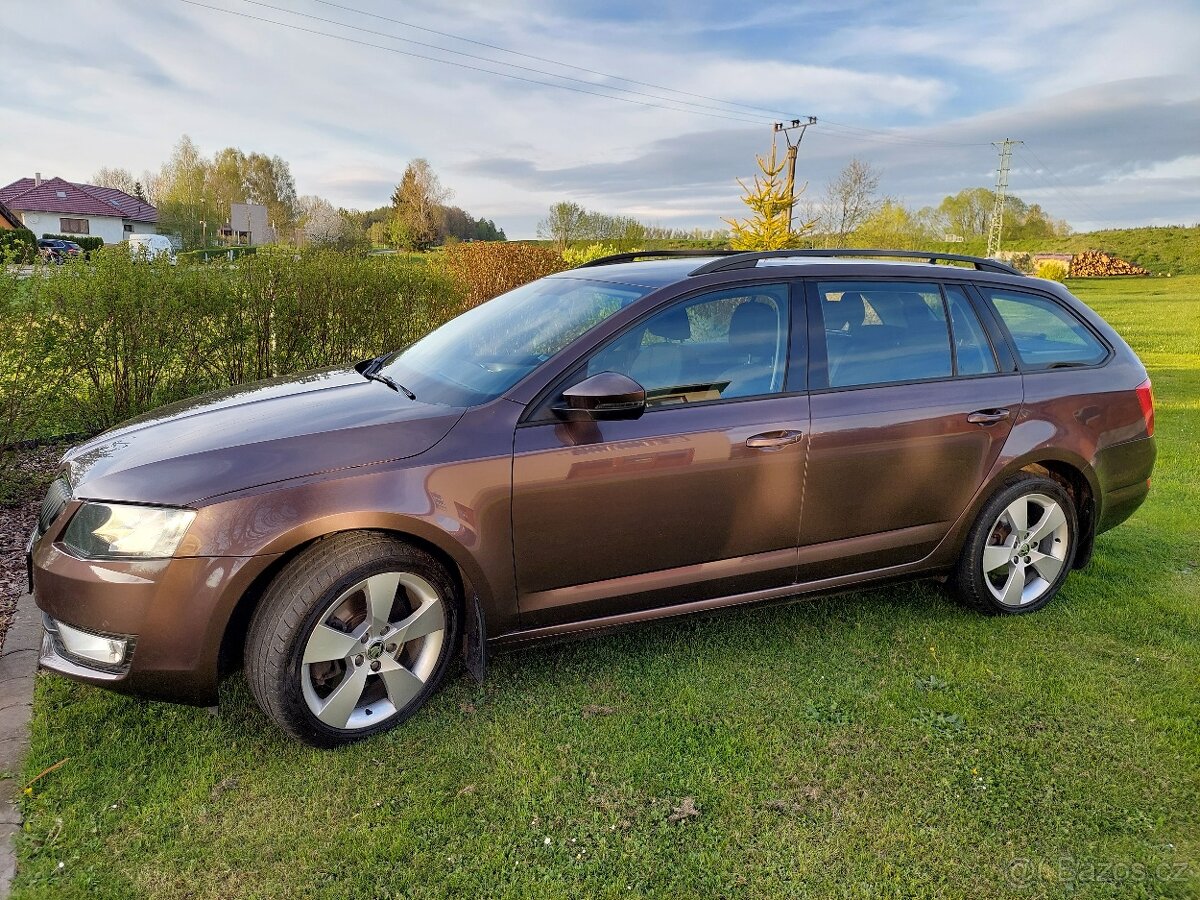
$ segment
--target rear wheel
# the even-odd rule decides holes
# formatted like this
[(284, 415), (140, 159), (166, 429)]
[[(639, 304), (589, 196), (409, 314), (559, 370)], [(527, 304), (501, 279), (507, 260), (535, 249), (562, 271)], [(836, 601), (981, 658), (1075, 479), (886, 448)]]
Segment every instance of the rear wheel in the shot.
[(1058, 483), (1048, 478), (1022, 473), (1011, 480), (988, 501), (968, 535), (954, 579), (955, 594), (967, 605), (989, 614), (1017, 614), (1031, 612), (1045, 606), (1056, 594), (1069, 573), (1074, 559), (1078, 528), (1076, 510), (1070, 497)]
[(440, 684), (454, 651), (459, 625), (457, 589), (442, 565), (427, 552), (384, 534), (362, 532), (333, 536), (314, 545), (291, 562), (270, 585), (251, 622), (246, 647), (246, 674), (253, 694), (264, 712), (288, 733), (313, 746), (334, 747), (389, 730), (413, 715)]

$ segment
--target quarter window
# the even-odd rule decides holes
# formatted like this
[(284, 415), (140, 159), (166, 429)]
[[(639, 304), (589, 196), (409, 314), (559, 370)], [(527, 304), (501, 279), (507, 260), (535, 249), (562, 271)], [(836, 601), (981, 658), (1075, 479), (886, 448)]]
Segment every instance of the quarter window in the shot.
[(1072, 314), (1055, 302), (1045, 297), (997, 288), (983, 288), (983, 292), (989, 299), (1012, 335), (1018, 354), (1025, 365), (1040, 368), (1099, 364), (1106, 357), (1107, 351), (1097, 338)]
[(818, 289), (825, 326), (829, 386), (846, 387), (949, 377), (953, 373), (949, 330), (941, 292), (936, 284), (901, 282), (820, 282)]
[(711, 293), (668, 307), (630, 329), (589, 360), (586, 375), (609, 371), (627, 375), (646, 388), (647, 406), (666, 406), (782, 392), (786, 369), (788, 322), (788, 287), (780, 283)]

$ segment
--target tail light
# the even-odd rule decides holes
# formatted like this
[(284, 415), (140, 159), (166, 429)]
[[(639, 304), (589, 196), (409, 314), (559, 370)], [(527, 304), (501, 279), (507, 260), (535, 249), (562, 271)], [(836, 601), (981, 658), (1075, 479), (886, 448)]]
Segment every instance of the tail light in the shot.
[(1151, 381), (1148, 379), (1136, 387), (1136, 394), (1145, 422), (1147, 435), (1152, 436), (1155, 430), (1154, 405)]

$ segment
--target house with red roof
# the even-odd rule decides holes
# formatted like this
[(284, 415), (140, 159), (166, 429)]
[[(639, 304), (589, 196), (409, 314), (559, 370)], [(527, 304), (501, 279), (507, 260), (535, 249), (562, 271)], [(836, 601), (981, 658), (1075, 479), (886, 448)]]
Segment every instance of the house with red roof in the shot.
[(154, 206), (117, 189), (69, 182), (57, 177), (43, 180), (38, 172), (34, 178), (22, 178), (0, 189), (0, 202), (38, 237), (47, 234), (57, 234), (101, 237), (107, 245), (124, 241), (130, 233), (156, 233), (158, 214)]

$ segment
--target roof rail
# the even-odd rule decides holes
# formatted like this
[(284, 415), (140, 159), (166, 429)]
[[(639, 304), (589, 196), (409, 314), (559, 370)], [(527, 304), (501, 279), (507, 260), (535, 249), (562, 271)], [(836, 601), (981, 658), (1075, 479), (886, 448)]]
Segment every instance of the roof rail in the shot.
[(693, 276), (728, 270), (754, 267), (759, 260), (766, 259), (798, 257), (807, 258), (836, 257), (873, 257), (919, 259), (933, 264), (939, 261), (965, 262), (973, 264), (977, 270), (1012, 275), (1023, 275), (1020, 271), (1005, 263), (992, 259), (959, 254), (898, 250), (860, 249), (847, 248), (843, 249), (797, 249), (739, 253), (704, 264), (689, 273)]
[(713, 250), (691, 249), (680, 249), (676, 250), (646, 250), (618, 253), (598, 258), (582, 264), (575, 268), (585, 268), (616, 264), (650, 258), (675, 258), (744, 255), (742, 251), (737, 251), (721, 249)]

